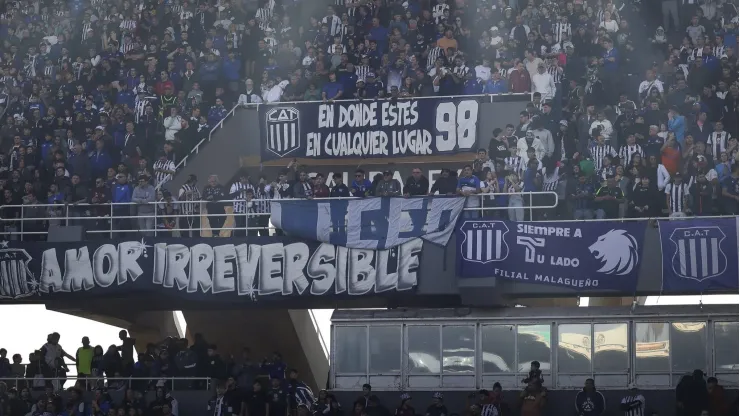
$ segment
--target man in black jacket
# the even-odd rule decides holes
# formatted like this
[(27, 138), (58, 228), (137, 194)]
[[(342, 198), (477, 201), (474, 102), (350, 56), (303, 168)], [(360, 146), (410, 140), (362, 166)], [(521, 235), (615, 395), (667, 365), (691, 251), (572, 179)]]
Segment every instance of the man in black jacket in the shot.
[(407, 178), (404, 187), (404, 196), (423, 196), (428, 194), (429, 188), (429, 182), (427, 178), (423, 176), (420, 168), (416, 167), (412, 169), (412, 175)]
[(441, 177), (436, 180), (433, 185), (428, 195), (434, 195), (436, 191), (441, 195), (455, 195), (457, 188), (457, 177), (448, 169), (446, 168), (441, 170)]
[(576, 411), (579, 416), (599, 416), (603, 414), (605, 410), (605, 400), (601, 392), (596, 389), (594, 380), (590, 378), (585, 381), (584, 389), (577, 394), (575, 402)]
[(660, 195), (654, 185), (650, 183), (650, 179), (648, 175), (643, 175), (639, 183), (632, 192), (629, 204), (629, 216), (633, 218), (647, 218), (655, 216), (659, 213), (660, 207)]
[(225, 216), (224, 203), (219, 201), (224, 200), (226, 194), (222, 185), (218, 184), (218, 175), (211, 175), (208, 180), (208, 184), (203, 191), (203, 200), (207, 201), (206, 207), (208, 214), (208, 221), (214, 237), (219, 236), (225, 221)]

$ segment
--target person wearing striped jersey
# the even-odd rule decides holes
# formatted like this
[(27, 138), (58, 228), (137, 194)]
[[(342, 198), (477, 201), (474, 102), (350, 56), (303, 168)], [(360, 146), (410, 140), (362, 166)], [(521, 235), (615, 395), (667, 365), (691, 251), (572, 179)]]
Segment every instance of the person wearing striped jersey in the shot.
[(200, 237), (200, 205), (201, 195), (197, 185), (197, 175), (191, 174), (178, 192), (178, 197), (180, 213), (189, 217), (184, 218), (186, 227), (190, 231), (181, 232), (181, 236), (186, 237)]
[(707, 142), (707, 146), (715, 164), (720, 163), (720, 157), (721, 153), (727, 151), (728, 147), (728, 143), (731, 137), (731, 135), (724, 130), (723, 122), (719, 121), (715, 123), (714, 130), (709, 136)]
[(247, 192), (251, 190), (251, 198), (254, 198), (254, 189), (252, 185), (249, 181), (249, 177), (246, 173), (242, 173), (238, 181), (231, 185), (228, 197), (234, 200), (233, 207), (235, 227), (234, 236), (252, 235), (246, 231), (247, 227), (247, 217), (253, 204), (248, 198)]
[(624, 416), (646, 416), (646, 404), (645, 398), (639, 391), (639, 390), (633, 382), (628, 385), (629, 394), (621, 400), (620, 409), (624, 412)]
[(636, 139), (634, 134), (629, 134), (627, 137), (627, 143), (621, 147), (618, 153), (621, 162), (624, 167), (631, 166), (633, 157), (635, 154), (639, 154), (643, 159), (645, 155), (642, 146), (636, 143)]
[(680, 172), (676, 172), (673, 176), (672, 182), (668, 184), (665, 189), (666, 199), (666, 206), (668, 210), (669, 217), (686, 217), (690, 207), (689, 204), (689, 197), (690, 193), (689, 184), (684, 183), (682, 174)]

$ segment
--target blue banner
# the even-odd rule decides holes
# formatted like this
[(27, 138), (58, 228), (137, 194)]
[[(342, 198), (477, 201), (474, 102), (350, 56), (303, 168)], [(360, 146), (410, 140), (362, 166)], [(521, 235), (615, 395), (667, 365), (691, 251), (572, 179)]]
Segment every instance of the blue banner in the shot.
[(465, 201), (464, 197), (418, 197), (410, 198), (388, 197), (333, 200), (286, 200), (278, 202), (271, 202), (271, 220), (274, 226), (283, 230), (289, 235), (349, 248), (364, 249), (386, 249), (397, 246), (416, 238), (420, 238), (438, 245), (446, 245), (454, 229), (458, 217), (462, 211)]
[(737, 218), (724, 218), (704, 219), (699, 217), (691, 220), (667, 220), (659, 221), (661, 248), (663, 255), (663, 279), (662, 288), (664, 292), (680, 292), (696, 294), (713, 290), (724, 291), (738, 288), (738, 225)]
[(570, 288), (580, 291), (621, 290), (632, 294), (636, 288), (645, 232), (645, 222), (516, 222), (493, 220), (464, 220), (459, 224), (457, 236), (457, 252), (458, 274), (462, 277), (477, 278), (492, 277), (516, 280), (527, 283), (546, 284)]
[(0, 241), (0, 302), (99, 299), (109, 296), (119, 297), (134, 296), (137, 302), (153, 302), (155, 308), (175, 308), (184, 301), (235, 303), (242, 307), (264, 300), (285, 300), (295, 307), (297, 300), (321, 297), (393, 296), (413, 292), (417, 285), (423, 241), (416, 239), (388, 250), (358, 250), (287, 237), (256, 237), (242, 238), (149, 238), (115, 241), (106, 240), (63, 243)]
[(329, 103), (304, 103), (265, 105), (259, 106), (259, 118), (262, 142), (261, 157), (263, 161), (288, 157), (328, 159), (339, 158), (376, 158), (427, 155), (476, 151), (478, 147), (479, 103), (475, 99), (428, 98), (424, 99), (365, 101), (352, 101)]

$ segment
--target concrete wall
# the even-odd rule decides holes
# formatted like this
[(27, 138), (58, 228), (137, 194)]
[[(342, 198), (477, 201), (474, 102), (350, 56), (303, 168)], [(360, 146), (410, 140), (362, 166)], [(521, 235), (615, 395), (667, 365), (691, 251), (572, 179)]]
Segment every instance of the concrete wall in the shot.
[[(578, 391), (568, 390), (553, 390), (548, 392), (548, 400), (543, 414), (547, 416), (569, 416), (575, 414), (575, 397)], [(646, 416), (651, 415), (650, 411), (657, 411), (660, 416), (676, 416), (675, 401), (675, 392), (671, 390), (647, 390), (640, 392), (645, 396), (648, 412)], [(466, 397), (472, 392), (456, 391), (444, 392), (444, 400), (450, 414), (456, 413), (461, 415), (465, 414)], [(622, 398), (628, 395), (629, 391), (611, 390), (601, 391), (606, 400), (607, 410), (604, 416), (621, 416), (625, 413), (619, 409), (619, 404)], [(417, 414), (422, 413), (431, 402), (433, 391), (415, 391), (410, 393)], [(400, 403), (400, 392), (374, 392), (392, 412)], [(349, 412), (354, 401), (360, 396), (362, 392), (335, 392), (345, 411)], [(517, 404), (519, 391), (505, 391), (505, 400), (512, 408), (514, 416), (519, 415)], [(729, 403), (738, 398), (738, 390), (727, 390)], [(733, 409), (737, 409), (736, 401)], [(596, 382), (598, 387), (598, 376)]]
[(244, 347), (249, 347), (252, 352), (252, 360), (259, 361), (270, 356), (276, 351), (280, 352), (288, 365), (298, 370), (302, 380), (314, 389), (324, 388), (328, 377), (329, 365), (320, 344), (319, 335), (312, 325), (308, 310), (264, 309), (230, 309), (213, 311), (184, 310), (183, 314), (188, 325), (188, 332), (192, 335), (200, 332), (209, 343), (215, 343), (218, 347), (218, 353), (223, 357), (233, 356), (239, 357)]

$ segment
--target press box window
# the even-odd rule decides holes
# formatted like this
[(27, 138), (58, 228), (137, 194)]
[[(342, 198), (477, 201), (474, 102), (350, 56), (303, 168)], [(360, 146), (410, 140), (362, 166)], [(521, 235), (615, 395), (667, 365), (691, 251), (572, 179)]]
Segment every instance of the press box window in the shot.
[(400, 372), (401, 366), (401, 352), (402, 346), (400, 326), (370, 326), (369, 331), (370, 359), (370, 374), (381, 374), (396, 373)]
[(337, 326), (335, 329), (335, 346), (336, 374), (367, 374), (367, 327), (363, 326)]

